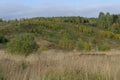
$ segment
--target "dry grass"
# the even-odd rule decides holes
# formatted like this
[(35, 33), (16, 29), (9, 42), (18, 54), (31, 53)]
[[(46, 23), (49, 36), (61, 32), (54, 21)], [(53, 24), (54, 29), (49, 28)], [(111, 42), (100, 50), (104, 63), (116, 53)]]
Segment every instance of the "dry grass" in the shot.
[[(81, 52), (83, 53), (77, 52), (66, 52), (54, 50), (49, 50), (51, 51), (48, 51), (40, 53), (32, 54), (26, 57), (24, 56), (15, 56), (7, 54), (6, 55), (4, 51), (0, 51), (0, 71), (3, 77), (7, 80), (119, 80), (120, 78), (120, 58), (119, 51), (115, 52)], [(99, 78), (94, 79), (90, 79), (89, 75), (89, 74), (92, 74), (101, 75), (97, 77)], [(81, 77), (82, 72), (86, 73), (82, 76), (85, 76), (85, 78), (75, 78), (77, 77)], [(103, 79), (98, 77), (102, 76), (103, 78)], [(65, 74), (70, 74), (70, 76), (69, 76)], [(90, 75), (90, 76), (94, 76), (92, 75)], [(102, 55), (97, 55), (100, 54)], [(63, 77), (65, 78), (60, 78)], [(75, 75), (74, 73), (75, 71)], [(89, 55), (90, 54), (92, 55)], [(106, 55), (103, 55), (104, 54)]]

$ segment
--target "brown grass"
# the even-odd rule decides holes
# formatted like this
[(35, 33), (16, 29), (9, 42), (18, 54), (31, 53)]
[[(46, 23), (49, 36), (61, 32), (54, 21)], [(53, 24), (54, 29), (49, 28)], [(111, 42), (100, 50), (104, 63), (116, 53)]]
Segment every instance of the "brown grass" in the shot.
[[(105, 77), (105, 80), (119, 80), (120, 78), (120, 58), (119, 51), (115, 52), (66, 52), (54, 50), (50, 50), (41, 53), (37, 52), (39, 53), (32, 54), (26, 57), (24, 56), (19, 56), (6, 54), (4, 51), (0, 51), (0, 71), (7, 80), (60, 80), (58, 79), (46, 79), (46, 77), (50, 78), (51, 74), (54, 73), (62, 75), (67, 72), (74, 71), (79, 72), (84, 71), (84, 72), (93, 74), (96, 73), (100, 74)], [(68, 80), (66, 79), (60, 79), (63, 80)], [(76, 80), (80, 80), (78, 79), (73, 79)], [(96, 80), (100, 80), (102, 79), (98, 79)], [(90, 80), (92, 79), (87, 79)]]

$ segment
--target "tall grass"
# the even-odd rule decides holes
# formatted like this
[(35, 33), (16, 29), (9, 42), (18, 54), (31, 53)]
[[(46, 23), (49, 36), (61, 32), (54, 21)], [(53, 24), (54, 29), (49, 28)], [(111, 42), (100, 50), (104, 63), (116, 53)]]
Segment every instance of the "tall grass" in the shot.
[[(0, 70), (2, 70), (2, 76), (4, 77), (3, 79), (0, 77), (1, 80), (118, 80), (120, 79), (119, 74), (120, 76), (120, 64), (119, 59), (120, 61), (120, 56), (118, 55), (79, 55), (82, 53), (74, 52), (68, 52), (70, 53), (59, 51), (54, 51), (50, 50), (52, 51), (48, 51), (36, 54), (32, 54), (26, 57), (7, 54), (1, 53), (0, 56)], [(83, 52), (82, 54), (84, 54)], [(108, 52), (107, 54), (109, 54)]]

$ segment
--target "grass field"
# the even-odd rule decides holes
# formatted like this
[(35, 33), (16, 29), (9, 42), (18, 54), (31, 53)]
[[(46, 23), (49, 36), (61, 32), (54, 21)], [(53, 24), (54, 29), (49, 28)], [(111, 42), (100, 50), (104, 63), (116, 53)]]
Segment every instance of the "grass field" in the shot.
[(113, 52), (66, 52), (55, 50), (51, 50), (47, 51), (44, 51), (46, 52), (32, 54), (28, 56), (21, 56), (5, 54), (5, 52), (4, 51), (0, 51), (0, 80), (119, 80), (120, 78), (120, 58), (119, 51), (115, 52), (111, 51)]

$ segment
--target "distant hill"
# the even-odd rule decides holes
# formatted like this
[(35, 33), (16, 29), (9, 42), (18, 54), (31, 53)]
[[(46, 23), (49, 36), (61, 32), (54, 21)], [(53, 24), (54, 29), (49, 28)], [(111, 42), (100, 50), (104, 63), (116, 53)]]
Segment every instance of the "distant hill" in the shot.
[[(69, 17), (55, 17), (49, 18), (39, 17), (27, 19), (16, 20), (12, 20), (6, 21), (0, 20), (0, 35), (4, 36), (4, 37), (9, 40), (5, 43), (9, 43), (10, 40), (16, 35), (24, 33), (32, 33), (34, 34), (36, 38), (36, 42), (44, 45), (39, 45), (41, 48), (41, 46), (45, 48), (50, 49), (55, 48), (53, 49), (71, 50), (76, 50), (74, 49), (81, 51), (104, 51), (112, 49), (120, 49), (120, 15), (110, 15), (110, 13), (106, 13), (100, 12), (98, 18), (92, 18), (76, 17), (75, 16)], [(3, 45), (5, 49), (5, 46), (7, 44), (1, 42), (0, 48), (3, 48)], [(45, 45), (43, 43), (39, 43), (42, 41), (46, 42)]]

